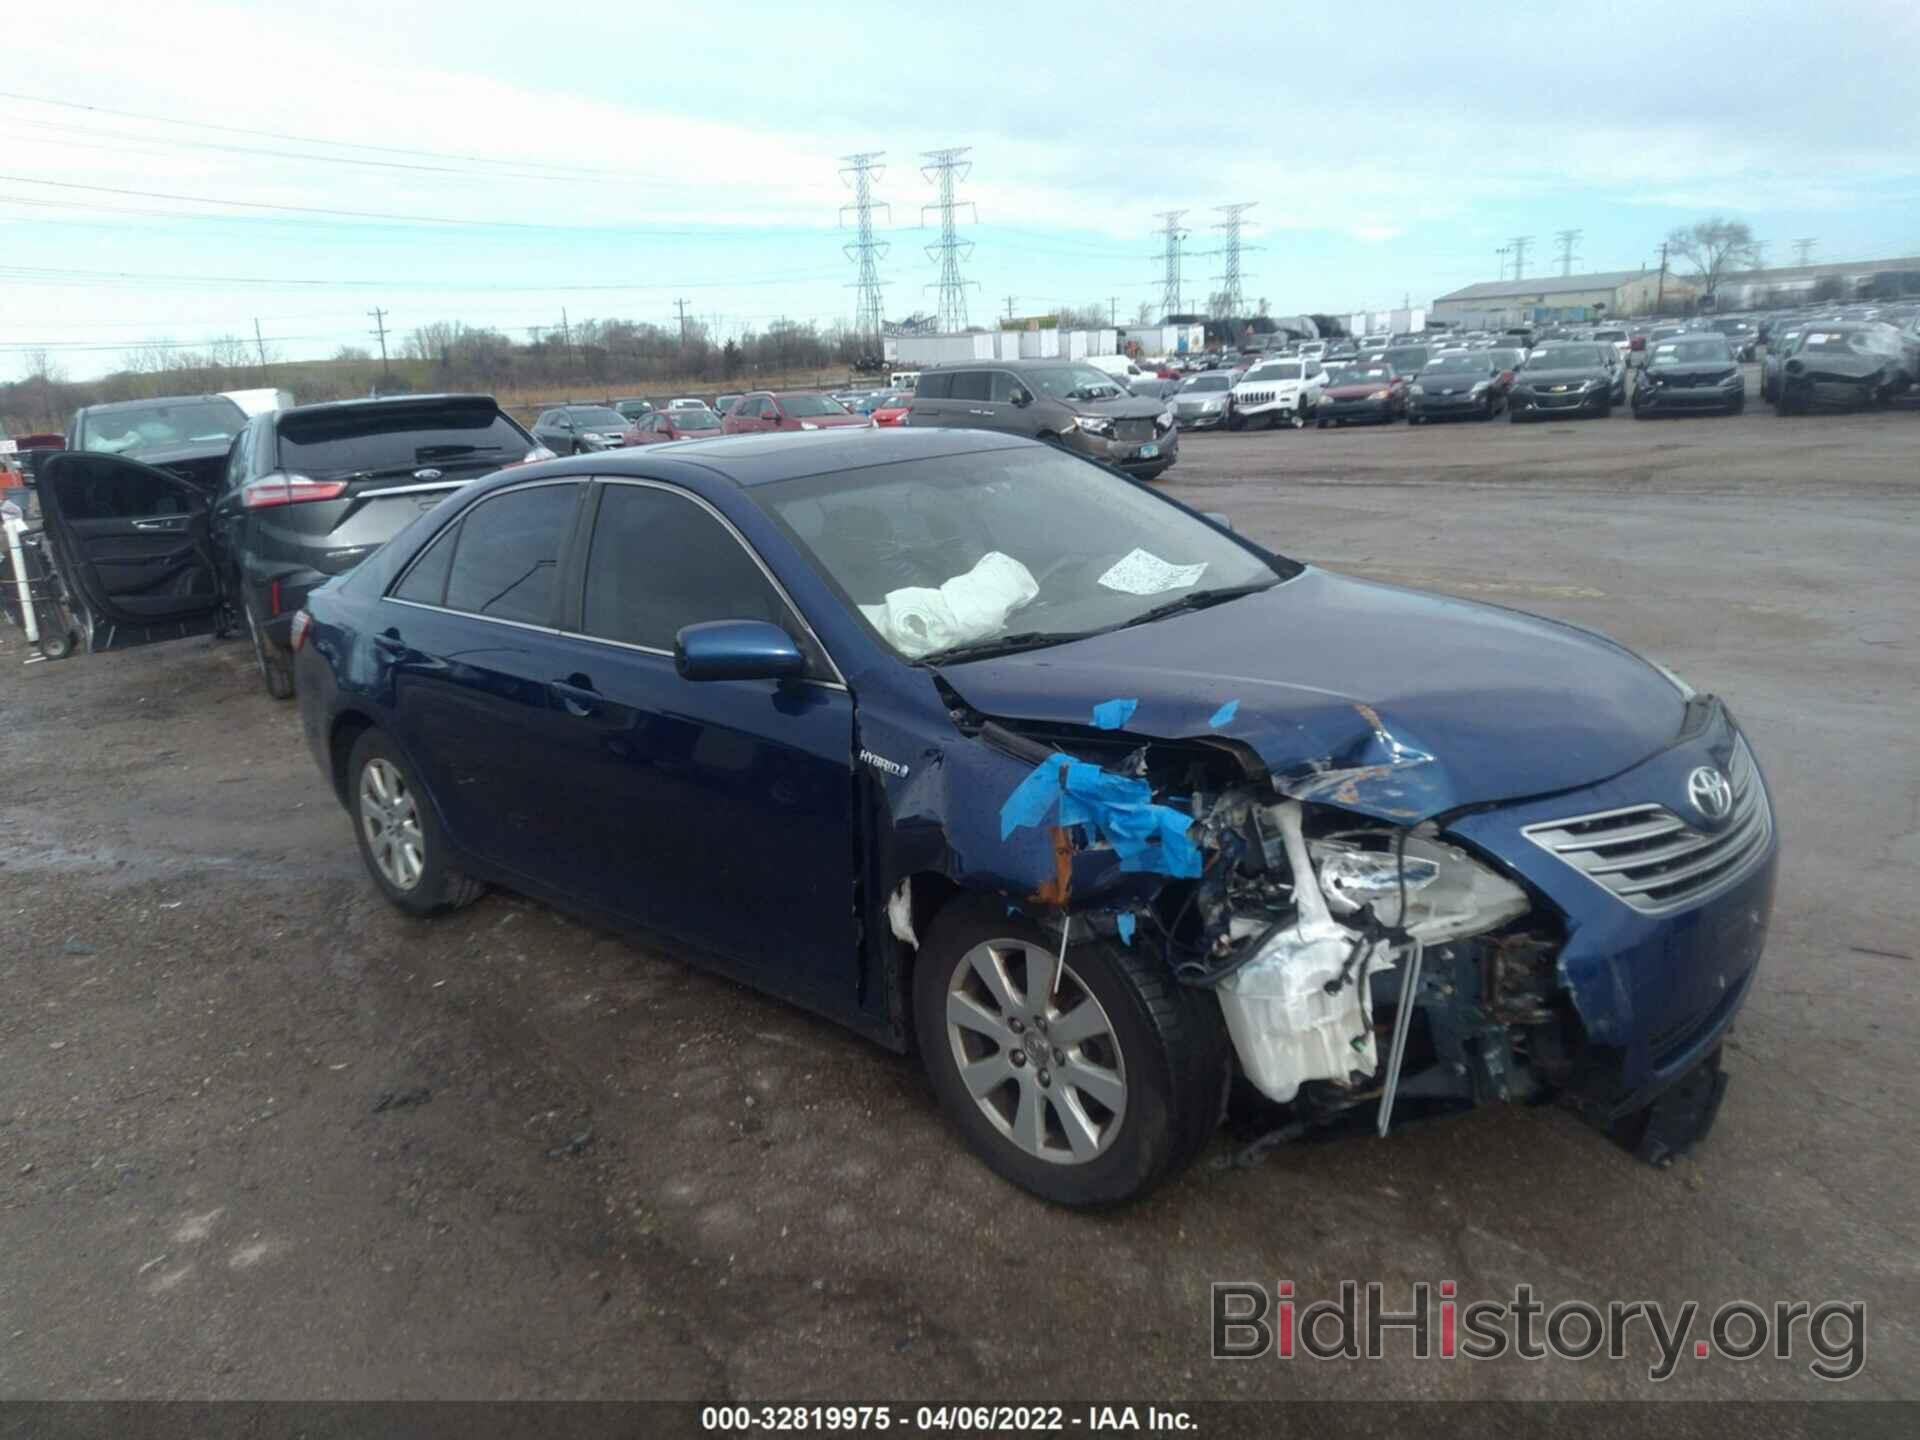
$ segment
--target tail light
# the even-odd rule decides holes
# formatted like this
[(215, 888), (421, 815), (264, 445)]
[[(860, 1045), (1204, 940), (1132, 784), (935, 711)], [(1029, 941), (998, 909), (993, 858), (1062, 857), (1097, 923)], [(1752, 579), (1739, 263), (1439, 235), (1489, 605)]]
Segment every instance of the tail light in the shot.
[(310, 613), (304, 608), (294, 614), (291, 622), (289, 639), (291, 650), (297, 655), (301, 650), (312, 622)]
[(344, 480), (320, 481), (303, 475), (278, 473), (261, 477), (247, 483), (241, 489), (241, 504), (244, 509), (268, 508), (293, 504), (336, 499), (346, 492), (349, 482)]

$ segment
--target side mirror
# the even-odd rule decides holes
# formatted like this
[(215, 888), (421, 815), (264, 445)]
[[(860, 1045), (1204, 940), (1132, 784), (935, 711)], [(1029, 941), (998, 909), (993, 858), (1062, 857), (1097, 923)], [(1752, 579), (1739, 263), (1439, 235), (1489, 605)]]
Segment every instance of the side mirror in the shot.
[(727, 620), (698, 623), (681, 628), (675, 639), (675, 665), (681, 678), (693, 681), (794, 678), (805, 673), (807, 661), (787, 631), (766, 621)]
[(1033, 403), (1033, 395), (1023, 387), (1016, 387), (1012, 393), (1010, 402), (1017, 407), (1024, 407)]

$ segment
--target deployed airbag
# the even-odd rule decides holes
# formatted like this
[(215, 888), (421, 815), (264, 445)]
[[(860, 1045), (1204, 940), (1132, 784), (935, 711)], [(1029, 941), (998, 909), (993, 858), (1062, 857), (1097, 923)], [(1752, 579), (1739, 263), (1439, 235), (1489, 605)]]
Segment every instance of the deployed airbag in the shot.
[(1038, 595), (1038, 583), (1024, 564), (1000, 551), (986, 553), (968, 572), (948, 580), (938, 587), (906, 587), (888, 593), (881, 605), (860, 605), (861, 613), (890, 644), (908, 658), (917, 658), (948, 647), (988, 639), (1002, 630), (1008, 618)]

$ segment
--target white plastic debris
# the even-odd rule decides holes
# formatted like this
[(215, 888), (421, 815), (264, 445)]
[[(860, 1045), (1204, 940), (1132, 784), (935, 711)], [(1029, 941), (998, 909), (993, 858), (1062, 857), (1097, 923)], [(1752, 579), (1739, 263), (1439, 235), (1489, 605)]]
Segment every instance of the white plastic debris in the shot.
[(936, 587), (908, 587), (889, 592), (880, 606), (860, 605), (864, 617), (902, 654), (914, 659), (949, 646), (987, 639), (999, 632), (1011, 614), (1039, 594), (1037, 582), (1024, 564), (1001, 552), (987, 552), (971, 570)]
[(890, 896), (887, 909), (891, 932), (897, 939), (917, 949), (918, 941), (912, 923), (911, 879), (903, 879)]
[(1218, 984), (1217, 991), (1229, 1032), (1248, 1078), (1268, 1097), (1279, 1103), (1291, 1102), (1303, 1081), (1321, 1079), (1345, 1084), (1353, 1074), (1371, 1075), (1378, 1066), (1368, 974), (1388, 964), (1386, 943), (1378, 943), (1349, 967), (1358, 935), (1333, 919), (1317, 883), (1303, 835), (1301, 805), (1291, 801), (1270, 811), (1280, 831), (1295, 884), (1296, 922), (1270, 940), (1259, 956)]

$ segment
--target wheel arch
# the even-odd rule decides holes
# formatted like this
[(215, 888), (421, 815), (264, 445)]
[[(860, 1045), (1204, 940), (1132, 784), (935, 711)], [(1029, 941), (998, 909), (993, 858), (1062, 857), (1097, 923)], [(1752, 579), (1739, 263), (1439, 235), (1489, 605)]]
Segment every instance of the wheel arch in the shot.
[(373, 718), (363, 711), (351, 708), (340, 711), (330, 725), (328, 748), (330, 777), (336, 797), (343, 806), (349, 805), (348, 766), (354, 747), (363, 733), (377, 727)]

